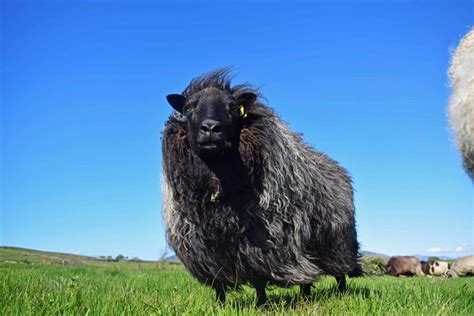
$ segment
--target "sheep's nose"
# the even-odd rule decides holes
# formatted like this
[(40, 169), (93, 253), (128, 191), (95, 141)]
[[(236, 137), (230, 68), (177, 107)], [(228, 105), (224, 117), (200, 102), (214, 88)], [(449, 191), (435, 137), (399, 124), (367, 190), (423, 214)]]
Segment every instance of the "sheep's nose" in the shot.
[(201, 124), (200, 130), (205, 133), (220, 133), (221, 131), (221, 123), (215, 120), (209, 119), (205, 119)]

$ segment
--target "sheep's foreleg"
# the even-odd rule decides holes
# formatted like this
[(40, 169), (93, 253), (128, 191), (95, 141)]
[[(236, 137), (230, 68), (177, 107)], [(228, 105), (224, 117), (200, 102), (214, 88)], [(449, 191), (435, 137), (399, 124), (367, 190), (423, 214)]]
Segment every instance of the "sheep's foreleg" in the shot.
[(300, 295), (305, 299), (309, 298), (311, 295), (311, 290), (312, 284), (301, 284), (300, 287)]
[(341, 275), (343, 276), (335, 276), (337, 282), (338, 290), (342, 293), (344, 293), (346, 290), (346, 280), (345, 275)]

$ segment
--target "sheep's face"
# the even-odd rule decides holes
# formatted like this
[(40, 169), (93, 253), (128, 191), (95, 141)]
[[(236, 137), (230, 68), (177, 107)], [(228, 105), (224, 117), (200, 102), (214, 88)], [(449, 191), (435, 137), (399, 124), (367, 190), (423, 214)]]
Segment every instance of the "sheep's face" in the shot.
[(240, 131), (243, 125), (243, 121), (247, 114), (245, 108), (255, 101), (256, 95), (250, 92), (241, 93), (237, 95), (232, 94), (213, 87), (209, 87), (187, 97), (175, 94), (166, 96), (173, 108), (186, 118), (188, 138), (192, 150), (201, 158), (210, 158), (219, 156), (231, 148), (235, 148), (238, 143)]

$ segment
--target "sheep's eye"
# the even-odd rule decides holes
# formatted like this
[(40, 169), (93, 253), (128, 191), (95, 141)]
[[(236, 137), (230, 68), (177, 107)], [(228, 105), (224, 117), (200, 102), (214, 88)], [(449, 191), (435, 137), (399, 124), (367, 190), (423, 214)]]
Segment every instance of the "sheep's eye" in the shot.
[(194, 109), (194, 107), (193, 106), (189, 104), (184, 106), (182, 111), (182, 115), (186, 116), (191, 113)]

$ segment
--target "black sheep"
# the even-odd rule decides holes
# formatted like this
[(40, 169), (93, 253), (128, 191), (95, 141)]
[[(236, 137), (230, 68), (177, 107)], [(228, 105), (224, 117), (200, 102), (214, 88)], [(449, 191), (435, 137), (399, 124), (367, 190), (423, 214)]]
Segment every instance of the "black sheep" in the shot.
[(361, 276), (354, 214), (353, 191), (350, 177), (344, 168), (324, 154), (316, 151), (302, 140), (301, 136), (293, 131), (268, 107), (260, 102), (258, 91), (246, 84), (231, 86), (226, 68), (194, 78), (182, 94), (167, 95), (167, 99), (176, 112), (167, 120), (163, 134), (163, 212), (168, 242), (189, 272), (200, 281), (215, 288), (218, 300), (225, 301), (225, 289), (231, 289), (241, 284), (251, 284), (257, 289), (258, 305), (266, 302), (265, 286), (270, 283), (282, 286), (300, 285), (303, 295), (310, 295), (311, 283), (323, 275), (335, 275), (340, 290), (345, 291), (345, 276)]

